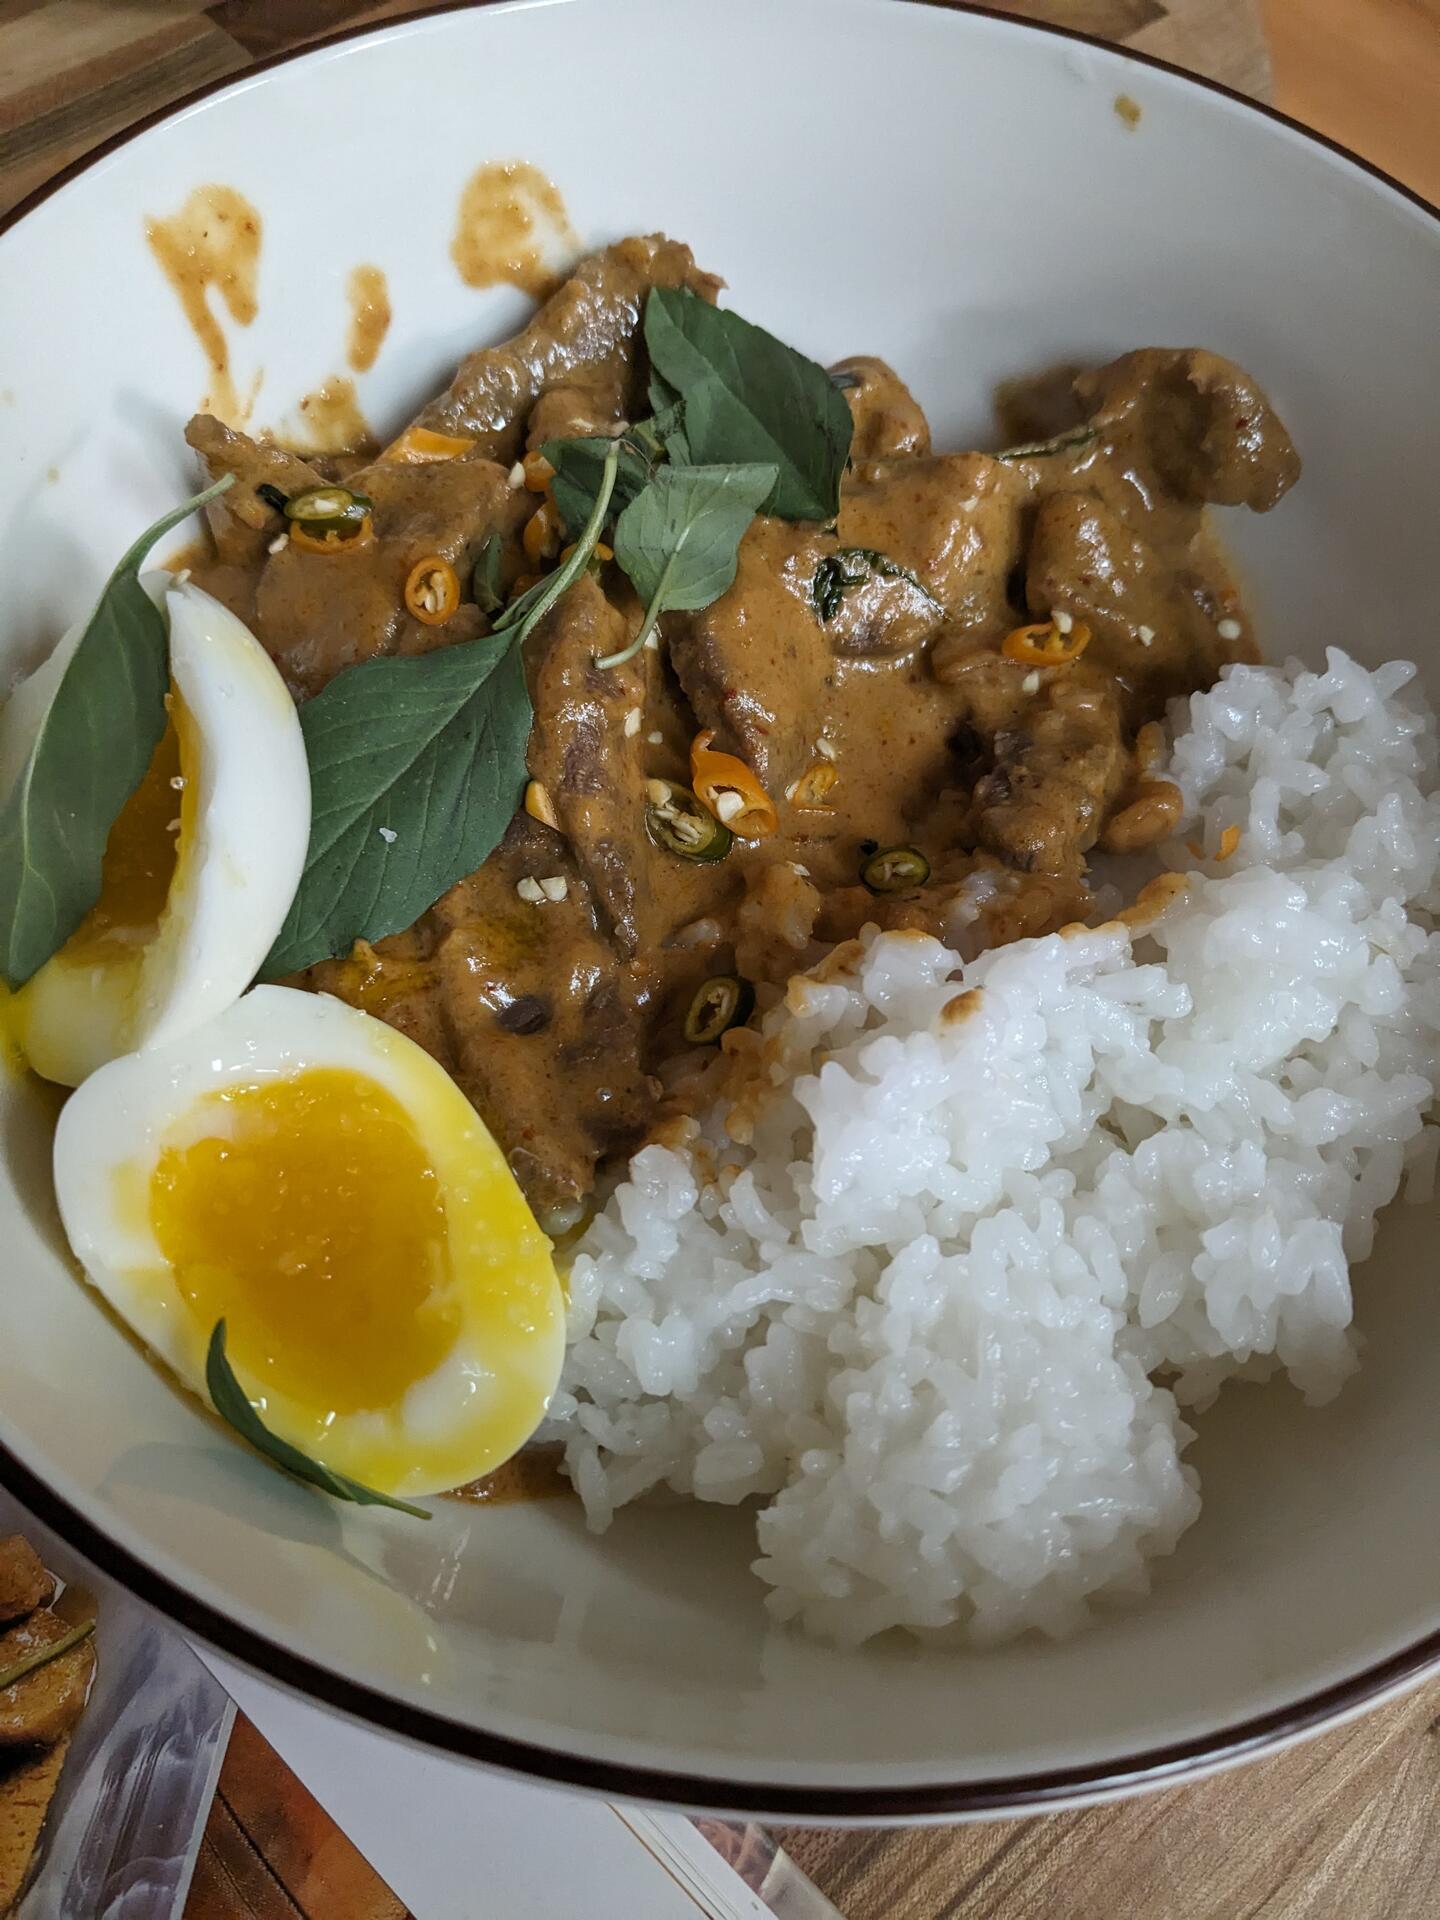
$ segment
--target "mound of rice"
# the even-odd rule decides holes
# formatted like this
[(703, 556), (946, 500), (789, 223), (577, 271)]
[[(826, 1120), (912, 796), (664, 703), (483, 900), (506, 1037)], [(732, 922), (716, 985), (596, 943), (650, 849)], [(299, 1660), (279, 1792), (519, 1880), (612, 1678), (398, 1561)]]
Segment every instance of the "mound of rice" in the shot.
[(1369, 1252), (1376, 1213), (1403, 1184), (1428, 1192), (1438, 1132), (1425, 1121), (1440, 1075), (1440, 821), (1434, 725), (1401, 663), (1371, 673), (1334, 651), (1324, 673), (1239, 667), (1177, 711), (1171, 768), (1189, 810), (1171, 864), (1196, 869), (1183, 841), (1200, 833), (1211, 855), (1165, 910), (1011, 946), (968, 963), (921, 935), (875, 935), (793, 984), (763, 1024), (762, 1096), (717, 1109), (679, 1150), (648, 1146), (582, 1238), (570, 1269), (572, 1346), (551, 1423), (594, 1527), (659, 1484), (708, 1502), (757, 1501), (758, 1573), (773, 1615), (845, 1644), (897, 1627), (988, 1642), (1032, 1628), (1060, 1636), (1085, 1619), (1089, 1596), (1143, 1592), (1150, 1559), (1171, 1550), (1201, 1504), (1181, 1408), (1204, 1406), (1228, 1376), (1283, 1371), (1314, 1401), (1333, 1395), (1355, 1363), (1349, 1267)]

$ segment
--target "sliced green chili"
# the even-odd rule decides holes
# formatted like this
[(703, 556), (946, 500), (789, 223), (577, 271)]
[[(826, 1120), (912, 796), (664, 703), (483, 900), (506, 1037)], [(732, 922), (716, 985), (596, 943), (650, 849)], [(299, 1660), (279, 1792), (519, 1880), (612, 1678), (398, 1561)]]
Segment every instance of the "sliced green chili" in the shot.
[(901, 845), (875, 850), (865, 859), (860, 870), (860, 877), (865, 886), (874, 893), (898, 893), (922, 886), (930, 876), (930, 863), (918, 849), (912, 846)]
[(693, 996), (684, 1021), (684, 1033), (687, 1041), (695, 1045), (714, 1044), (727, 1030), (746, 1022), (756, 1002), (751, 983), (736, 976), (720, 975), (705, 980)]
[(731, 831), (704, 807), (690, 789), (674, 782), (653, 779), (647, 782), (646, 828), (655, 844), (685, 860), (705, 864), (717, 862), (729, 853), (734, 840)]
[(337, 484), (304, 490), (286, 500), (283, 508), (286, 518), (302, 527), (309, 533), (319, 535), (333, 532), (342, 536), (359, 531), (374, 502), (368, 497)]

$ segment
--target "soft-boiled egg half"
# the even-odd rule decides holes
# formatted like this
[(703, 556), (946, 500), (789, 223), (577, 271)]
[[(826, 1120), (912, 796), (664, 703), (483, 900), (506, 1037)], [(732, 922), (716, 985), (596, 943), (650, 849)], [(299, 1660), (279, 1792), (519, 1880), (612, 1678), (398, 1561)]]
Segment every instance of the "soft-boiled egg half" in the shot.
[(410, 1497), (457, 1487), (502, 1463), (534, 1432), (555, 1389), (563, 1356), (564, 1306), (549, 1247), (494, 1140), (455, 1083), (423, 1049), (375, 1019), (332, 998), (280, 987), (257, 987), (201, 1029), (114, 1061), (89, 1077), (62, 1110), (53, 1151), (57, 1197), (70, 1243), (98, 1289), (176, 1374), (204, 1394), (206, 1344), (223, 1317), (230, 1365), (267, 1427), (312, 1457), (382, 1493)]
[[(129, 1051), (191, 1030), (235, 1000), (249, 985), (285, 920), (304, 864), (310, 829), (310, 779), (297, 710), (272, 662), (246, 626), (213, 597), (182, 579), (154, 573), (143, 581), (168, 620), (171, 681), (169, 722), (144, 779), (115, 822), (106, 844), (101, 897), (76, 932), (14, 997), (9, 1015), (13, 1035), (30, 1064), (45, 1078), (76, 1087), (97, 1067)], [(29, 681), (15, 689), (0, 719), (0, 766), (20, 766), (43, 720), (76, 628)]]

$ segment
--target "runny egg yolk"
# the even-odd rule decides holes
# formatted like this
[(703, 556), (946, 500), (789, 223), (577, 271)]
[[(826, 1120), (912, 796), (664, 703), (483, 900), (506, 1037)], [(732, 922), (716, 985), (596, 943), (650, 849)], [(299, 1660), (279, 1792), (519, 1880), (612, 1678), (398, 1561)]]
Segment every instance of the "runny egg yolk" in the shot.
[(163, 913), (177, 867), (179, 839), (187, 819), (186, 786), (182, 772), (182, 736), (187, 721), (173, 692), (169, 699), (171, 714), (146, 774), (117, 817), (106, 840), (100, 898), (67, 944), (67, 957), (100, 958), (118, 948), (130, 949), (153, 937)]
[(457, 1337), (460, 1313), (454, 1299), (446, 1216), (436, 1172), (402, 1104), (382, 1086), (352, 1070), (313, 1068), (274, 1083), (239, 1086), (208, 1095), (160, 1155), (149, 1182), (150, 1223), (179, 1290), (207, 1334), (225, 1317), (230, 1357), (244, 1376), (325, 1415), (392, 1406), (442, 1361)]

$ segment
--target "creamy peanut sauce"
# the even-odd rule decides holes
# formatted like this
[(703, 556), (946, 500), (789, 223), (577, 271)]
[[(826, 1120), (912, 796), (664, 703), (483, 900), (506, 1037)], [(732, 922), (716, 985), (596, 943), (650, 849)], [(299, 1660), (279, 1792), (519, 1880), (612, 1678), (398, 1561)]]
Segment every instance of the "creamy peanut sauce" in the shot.
[(374, 450), (376, 438), (361, 408), (354, 382), (346, 376), (332, 374), (318, 386), (303, 396), (283, 437), (285, 444), (301, 452), (323, 455), (356, 453)]
[(562, 1469), (563, 1450), (559, 1446), (533, 1445), (523, 1449), (490, 1474), (454, 1490), (450, 1497), (470, 1503), (494, 1506), (556, 1497), (569, 1494), (572, 1488)]
[(374, 364), (384, 343), (393, 316), (384, 271), (375, 265), (363, 264), (353, 269), (347, 281), (347, 298), (350, 309), (350, 322), (347, 345), (347, 363), (354, 373), (368, 371)]
[(508, 282), (538, 297), (552, 286), (556, 275), (551, 260), (572, 255), (578, 244), (561, 195), (553, 183), (533, 165), (522, 161), (487, 163), (472, 175), (461, 196), (451, 254), (464, 283), (478, 289)]
[(253, 204), (234, 188), (212, 183), (196, 188), (175, 215), (147, 220), (146, 232), (151, 251), (175, 293), (208, 363), (210, 384), (201, 408), (233, 426), (247, 419), (255, 394), (242, 404), (237, 394), (231, 370), (229, 341), (211, 300), (212, 291), (235, 325), (248, 327), (256, 317), (258, 272), (262, 237), (262, 218)]

